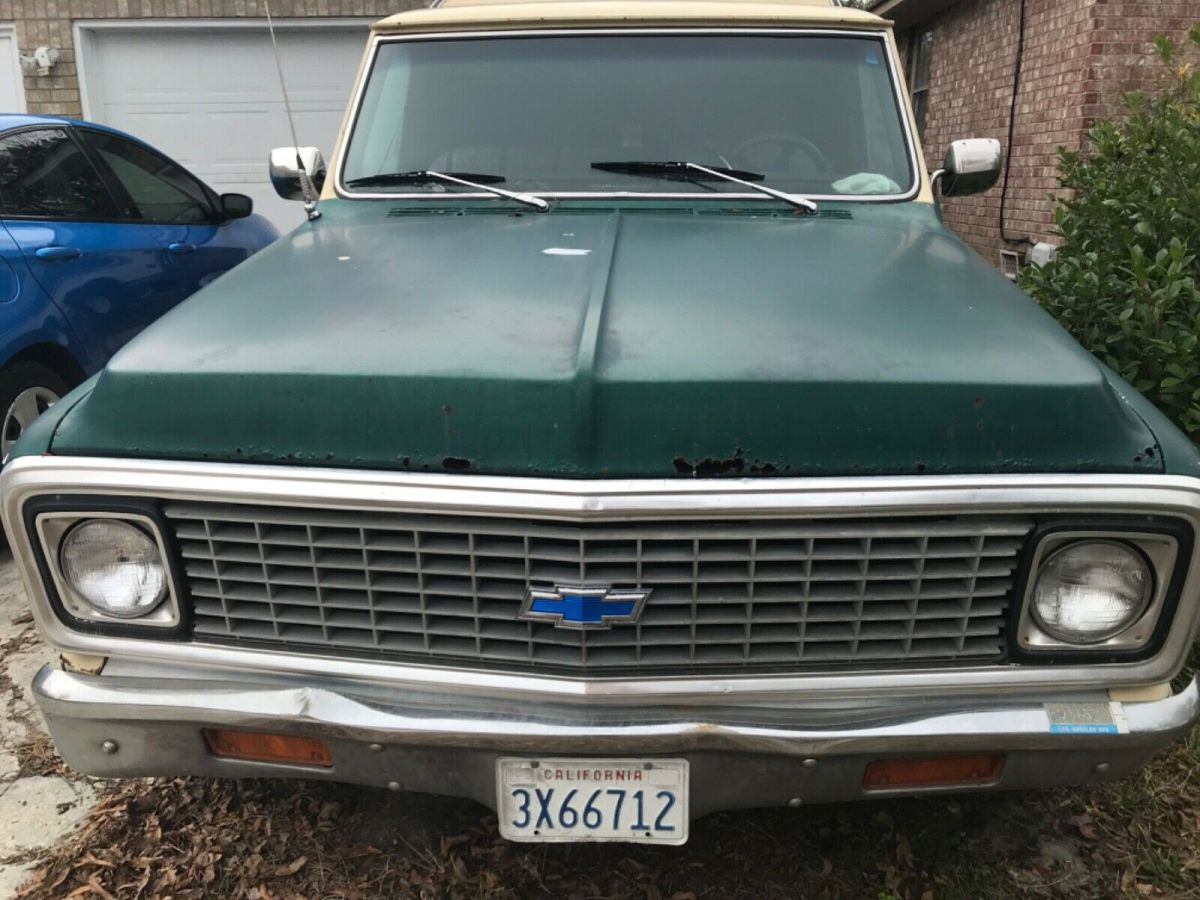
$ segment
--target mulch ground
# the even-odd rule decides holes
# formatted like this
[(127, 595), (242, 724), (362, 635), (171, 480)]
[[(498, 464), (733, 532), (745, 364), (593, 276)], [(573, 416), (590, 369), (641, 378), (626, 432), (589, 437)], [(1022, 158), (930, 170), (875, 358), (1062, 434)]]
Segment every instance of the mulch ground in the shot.
[(493, 815), (469, 802), (302, 781), (145, 780), (108, 783), (98, 806), (75, 836), (44, 854), (20, 897), (246, 898), (252, 900), (331, 898), (531, 898), (677, 900), (708, 898), (848, 898), (932, 900), (962, 898), (1200, 897), (1200, 731), (1138, 775), (1111, 786), (1075, 791), (956, 796), (717, 814), (693, 823), (691, 841), (683, 848), (612, 845), (513, 845), (498, 838)]

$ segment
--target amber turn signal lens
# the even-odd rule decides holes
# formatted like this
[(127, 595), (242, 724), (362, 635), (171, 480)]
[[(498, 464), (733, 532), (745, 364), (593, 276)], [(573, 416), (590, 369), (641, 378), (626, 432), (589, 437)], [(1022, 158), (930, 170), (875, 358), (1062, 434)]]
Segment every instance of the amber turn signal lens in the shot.
[(972, 755), (907, 759), (880, 760), (872, 763), (867, 767), (863, 782), (864, 790), (891, 790), (912, 787), (931, 787), (985, 785), (997, 781), (1004, 766), (1005, 758), (1003, 754), (978, 754)]
[(223, 729), (204, 729), (203, 734), (211, 752), (218, 757), (277, 763), (328, 767), (332, 766), (331, 753), (326, 743), (315, 738)]

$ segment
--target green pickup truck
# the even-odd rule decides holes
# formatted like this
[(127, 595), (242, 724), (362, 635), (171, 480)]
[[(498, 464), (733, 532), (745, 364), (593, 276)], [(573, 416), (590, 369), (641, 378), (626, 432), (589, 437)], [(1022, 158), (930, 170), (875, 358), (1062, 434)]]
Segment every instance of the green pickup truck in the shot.
[(33, 687), (64, 759), (91, 775), (301, 776), (473, 798), (498, 810), (500, 833), (513, 840), (684, 843), (691, 820), (715, 810), (930, 792), (1041, 787), (1122, 777), (1193, 726), (1200, 714), (1197, 683), (1179, 678), (1197, 629), (1200, 454), (1168, 421), (942, 225), (937, 197), (987, 189), (1001, 168), (997, 141), (956, 141), (932, 175), (923, 161), (889, 23), (829, 1), (446, 2), (377, 23), (329, 170), (313, 147), (273, 151), (270, 174), (280, 194), (305, 201), (310, 221), (164, 317), (28, 430), (0, 477), (4, 519), (42, 635), (62, 654)]

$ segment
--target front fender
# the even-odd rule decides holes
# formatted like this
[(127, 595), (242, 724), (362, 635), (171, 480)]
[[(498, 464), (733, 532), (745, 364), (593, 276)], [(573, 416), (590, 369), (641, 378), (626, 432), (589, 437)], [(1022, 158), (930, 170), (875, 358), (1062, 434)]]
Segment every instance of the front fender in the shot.
[(13, 448), (4, 465), (24, 456), (38, 456), (49, 452), (54, 435), (60, 423), (74, 407), (90, 394), (102, 373), (96, 373), (77, 386), (33, 422), (24, 432)]

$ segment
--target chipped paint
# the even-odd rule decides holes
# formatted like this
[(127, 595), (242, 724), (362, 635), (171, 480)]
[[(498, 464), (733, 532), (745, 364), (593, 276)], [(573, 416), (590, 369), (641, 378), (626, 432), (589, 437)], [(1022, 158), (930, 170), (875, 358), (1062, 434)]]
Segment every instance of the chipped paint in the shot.
[(732, 474), (741, 474), (745, 471), (746, 465), (742, 449), (738, 447), (731, 456), (720, 458), (707, 458), (690, 460), (680, 455), (674, 456), (673, 463), (676, 472), (694, 477), (714, 477)]
[[(126, 347), (74, 408), (53, 409), (54, 453), (570, 477), (726, 477), (1011, 472), (1200, 472), (1197, 454), (1138, 395), (1124, 391), (1040, 309), (945, 230), (932, 211), (914, 204), (855, 204), (852, 223), (790, 217), (681, 214), (679, 207), (645, 202), (608, 208), (563, 201), (550, 216), (451, 215), (427, 205), (381, 223), (376, 203), (333, 200), (304, 235), (285, 237), (206, 289), (203, 302), (185, 304)], [(593, 251), (570, 264), (535, 263), (537, 253), (561, 245)], [(50, 425), (35, 429), (17, 455), (42, 452), (49, 442)]]

